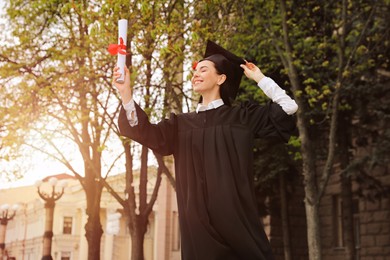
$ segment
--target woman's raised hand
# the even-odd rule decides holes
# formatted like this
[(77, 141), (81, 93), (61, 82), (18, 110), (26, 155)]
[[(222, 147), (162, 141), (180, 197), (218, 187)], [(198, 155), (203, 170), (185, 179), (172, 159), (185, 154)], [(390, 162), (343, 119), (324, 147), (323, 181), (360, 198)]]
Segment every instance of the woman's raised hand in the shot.
[(247, 63), (239, 65), (244, 69), (244, 74), (249, 78), (255, 80), (256, 82), (257, 83), (266, 76), (264, 76), (264, 75), (258, 67), (254, 64), (246, 61), (246, 62)]
[(121, 74), (118, 70), (120, 69), (117, 67), (115, 67), (113, 71), (113, 84), (118, 90), (120, 94), (122, 101), (123, 104), (127, 104), (132, 98), (132, 88), (130, 82), (130, 72), (126, 66), (124, 68), (125, 78), (124, 76), (124, 81), (123, 83), (119, 83), (116, 81), (121, 75)]

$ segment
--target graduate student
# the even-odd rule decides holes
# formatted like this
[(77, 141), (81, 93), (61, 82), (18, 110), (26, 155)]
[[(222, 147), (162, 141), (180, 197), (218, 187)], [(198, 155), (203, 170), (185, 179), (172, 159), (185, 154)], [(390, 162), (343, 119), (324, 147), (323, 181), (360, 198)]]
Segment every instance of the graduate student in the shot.
[[(119, 84), (114, 81), (121, 75), (114, 69), (113, 81), (122, 98), (123, 106), (119, 118), (119, 126), (122, 134), (163, 155), (173, 155), (175, 163), (176, 187), (181, 236), (181, 251), (183, 260), (250, 260), (273, 259), (270, 245), (257, 214), (256, 202), (253, 183), (253, 146), (255, 138), (277, 138), (286, 142), (295, 128), (294, 114), (298, 108), (296, 103), (270, 78), (265, 76), (256, 65), (246, 62), (213, 42), (208, 41), (204, 58), (197, 64), (191, 81), (194, 91), (201, 95), (201, 102), (193, 113), (171, 114), (170, 118), (155, 124), (150, 123), (146, 114), (132, 98), (129, 71), (125, 69), (125, 83)], [(255, 80), (260, 89), (273, 101), (265, 105), (246, 103), (232, 107), (230, 101), (235, 99), (243, 73), (249, 78)]]

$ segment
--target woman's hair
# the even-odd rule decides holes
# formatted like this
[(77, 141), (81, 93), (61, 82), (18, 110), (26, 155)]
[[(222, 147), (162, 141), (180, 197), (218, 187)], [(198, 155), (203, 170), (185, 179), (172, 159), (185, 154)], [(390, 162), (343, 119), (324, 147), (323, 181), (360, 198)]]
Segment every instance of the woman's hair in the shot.
[[(213, 63), (218, 75), (222, 75), (223, 73), (226, 77), (226, 80), (220, 86), (220, 95), (225, 105), (231, 106), (231, 104), (229, 92), (231, 87), (230, 85), (229, 76), (233, 72), (229, 71), (231, 67), (230, 61), (220, 54), (215, 54), (201, 60), (201, 61), (205, 60), (209, 60)], [(203, 101), (201, 96), (199, 101), (200, 103)]]

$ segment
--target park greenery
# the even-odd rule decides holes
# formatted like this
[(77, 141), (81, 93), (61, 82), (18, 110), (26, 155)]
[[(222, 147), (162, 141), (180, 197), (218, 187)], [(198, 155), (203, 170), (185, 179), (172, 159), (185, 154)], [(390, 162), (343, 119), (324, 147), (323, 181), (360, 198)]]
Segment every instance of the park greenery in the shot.
[[(202, 58), (206, 40), (211, 39), (240, 56), (257, 64), (265, 74), (276, 80), (298, 102), (297, 133), (287, 145), (263, 140), (256, 143), (255, 186), (263, 194), (276, 194), (281, 178), (287, 187), (291, 178), (301, 178), (305, 196), (304, 200), (307, 220), (308, 255), (311, 260), (321, 259), (319, 205), (329, 179), (337, 164), (343, 188), (343, 198), (346, 215), (352, 214), (352, 180), (359, 183), (359, 195), (372, 201), (388, 194), (387, 189), (369, 173), (373, 168), (388, 166), (390, 145), (389, 108), (389, 28), (388, 24), (389, 0), (296, 1), (284, 0), (267, 1), (249, 0), (165, 1), (161, 0), (75, 1), (41, 0), (31, 1), (7, 0), (6, 4), (0, 51), (0, 163), (7, 163), (19, 158), (22, 147), (28, 147), (64, 164), (79, 180), (86, 193), (88, 219), (85, 229), (88, 246), (88, 259), (100, 259), (100, 242), (103, 231), (99, 217), (102, 189), (107, 189), (123, 206), (132, 240), (132, 260), (143, 259), (143, 241), (152, 207), (156, 199), (162, 175), (166, 175), (174, 188), (174, 174), (171, 170), (171, 160), (160, 156), (120, 136), (116, 121), (121, 107), (119, 96), (112, 84), (111, 78), (116, 59), (107, 53), (107, 45), (117, 41), (117, 20), (126, 18), (129, 23), (127, 47), (127, 65), (130, 69), (135, 98), (145, 109), (152, 121), (157, 122), (172, 112), (178, 113), (191, 110), (198, 99), (188, 86), (192, 61)], [(251, 81), (244, 79), (236, 102), (250, 99), (259, 102), (267, 102), (266, 98)], [(119, 170), (126, 173), (126, 196), (110, 187), (105, 178)], [(72, 157), (62, 149), (64, 143), (72, 146), (74, 153), (85, 163), (82, 173), (72, 166)], [(348, 259), (355, 259), (353, 234), (345, 233)], [(134, 187), (133, 169), (140, 166), (138, 200)], [(147, 184), (150, 179), (155, 181), (152, 196), (147, 195)], [(158, 166), (154, 177), (149, 176), (148, 168), (152, 163)], [(363, 156), (357, 152), (360, 148), (367, 151)], [(350, 216), (345, 221), (345, 226), (351, 225)], [(8, 177), (12, 178), (15, 172), (8, 172)], [(18, 176), (29, 173), (16, 171)]]

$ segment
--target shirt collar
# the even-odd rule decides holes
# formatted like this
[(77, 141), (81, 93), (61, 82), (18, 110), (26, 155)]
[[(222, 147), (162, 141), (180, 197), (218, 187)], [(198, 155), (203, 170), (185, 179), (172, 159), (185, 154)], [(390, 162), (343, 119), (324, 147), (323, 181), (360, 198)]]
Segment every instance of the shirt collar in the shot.
[(213, 109), (215, 109), (223, 105), (224, 105), (224, 103), (222, 99), (216, 99), (218, 100), (214, 100), (207, 105), (208, 106), (199, 103), (197, 106), (196, 111), (196, 113)]

